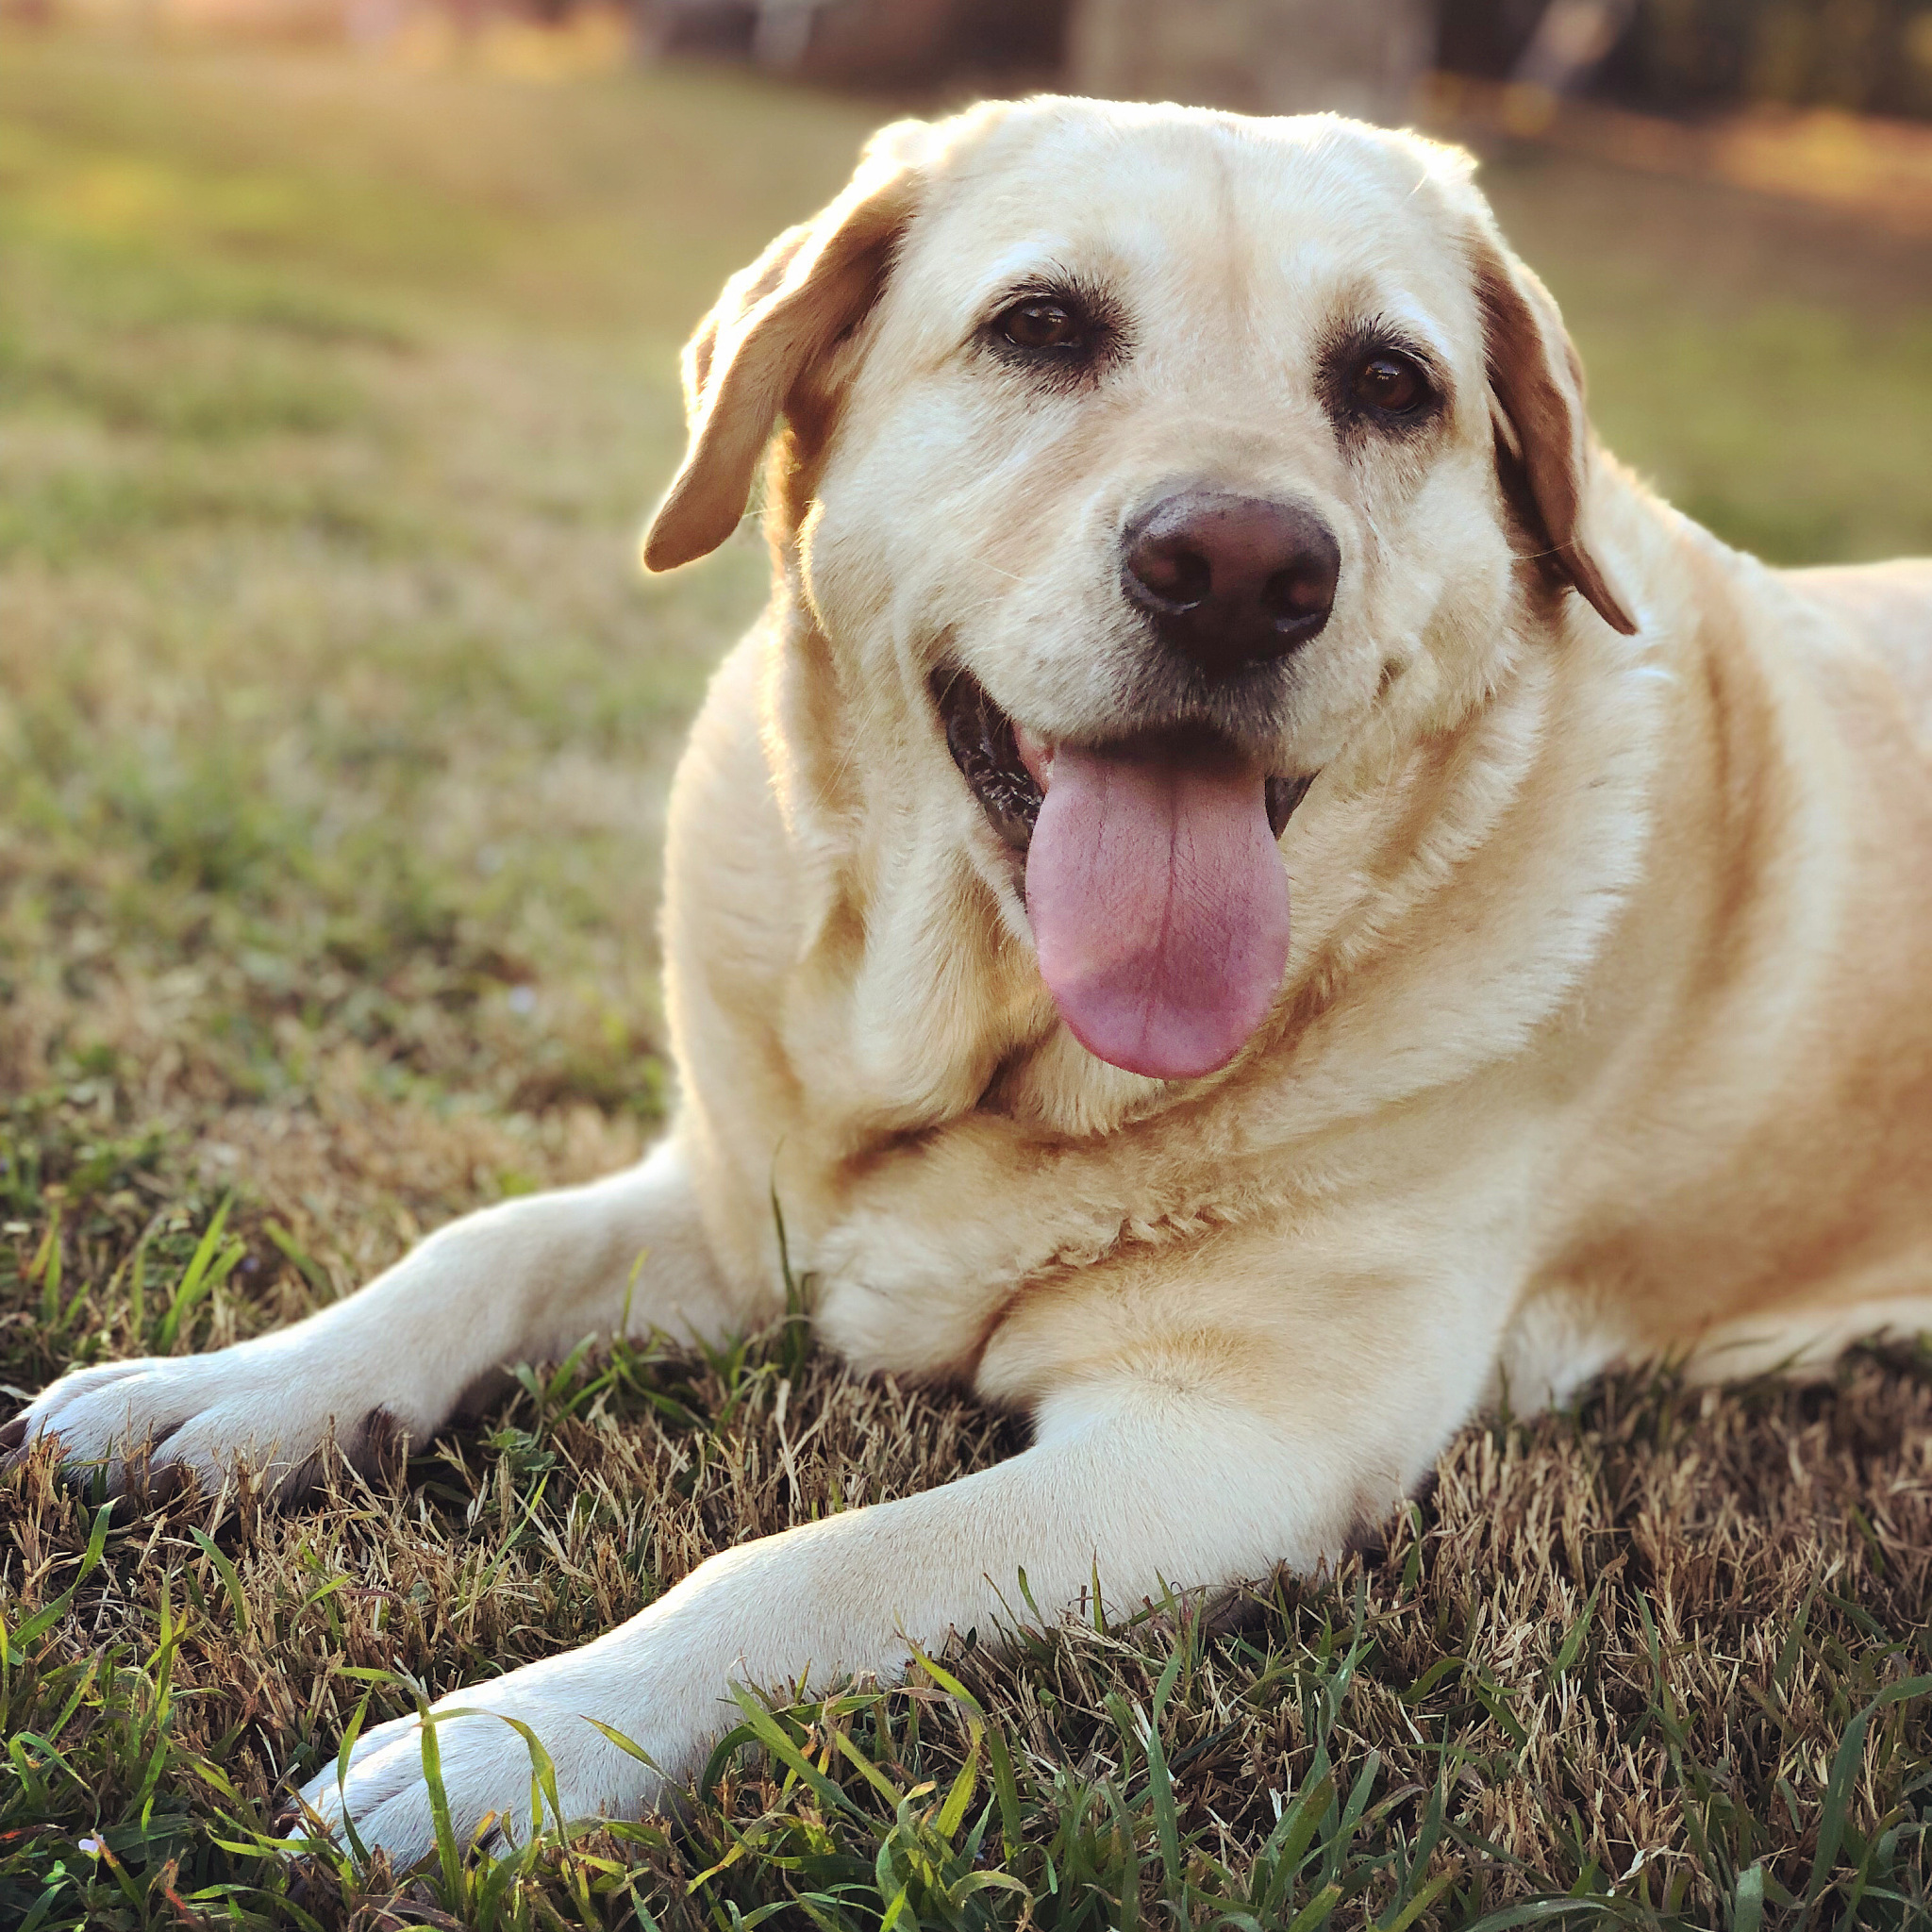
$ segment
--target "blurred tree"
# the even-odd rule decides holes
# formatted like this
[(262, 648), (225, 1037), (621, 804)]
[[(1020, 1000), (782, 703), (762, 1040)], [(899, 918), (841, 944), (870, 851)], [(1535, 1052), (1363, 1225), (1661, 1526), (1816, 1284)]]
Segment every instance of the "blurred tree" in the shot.
[[(1607, 98), (1667, 112), (1690, 112), (1754, 103), (1829, 108), (1886, 115), (1932, 117), (1932, 0), (1639, 0), (1614, 10), (1625, 16), (1612, 46), (1576, 80)], [(1517, 73), (1552, 13), (1581, 10), (1570, 0), (1442, 0), (1437, 61), (1447, 70), (1500, 79)]]
[(924, 82), (962, 74), (1050, 76), (1061, 66), (1067, 0), (631, 0), (640, 47), (646, 55), (692, 50), (746, 55), (758, 64), (818, 80), (866, 85)]

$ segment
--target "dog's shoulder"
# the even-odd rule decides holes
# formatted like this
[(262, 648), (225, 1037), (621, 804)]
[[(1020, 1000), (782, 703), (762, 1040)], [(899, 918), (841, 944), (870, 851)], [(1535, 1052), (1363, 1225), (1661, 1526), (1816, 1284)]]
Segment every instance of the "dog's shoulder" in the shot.
[(1875, 656), (1890, 673), (1920, 734), (1932, 745), (1932, 558), (1912, 558), (1874, 564), (1813, 568), (1782, 574), (1788, 586), (1807, 602), (1824, 610)]

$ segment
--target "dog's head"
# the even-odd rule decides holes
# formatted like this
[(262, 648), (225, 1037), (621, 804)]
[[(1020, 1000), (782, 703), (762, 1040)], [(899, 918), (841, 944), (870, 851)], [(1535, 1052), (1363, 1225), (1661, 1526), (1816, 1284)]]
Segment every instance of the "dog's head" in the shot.
[(1275, 841), (1305, 789), (1366, 741), (1398, 744), (1455, 724), (1499, 676), (1523, 608), (1577, 592), (1615, 629), (1633, 629), (1582, 528), (1590, 452), (1577, 364), (1547, 292), (1506, 249), (1459, 151), (1327, 117), (1286, 121), (1048, 98), (885, 131), (841, 198), (732, 280), (686, 355), (691, 445), (644, 543), (649, 567), (669, 569), (717, 546), (743, 515), (758, 460), (781, 414), (791, 427), (774, 474), (774, 512), (793, 582), (863, 703), (916, 712), (923, 756), (981, 807), (976, 862), (1019, 885), (1047, 985), (1074, 1036), (1104, 1060), (1158, 1077), (1199, 1075), (1235, 1055), (1279, 993), (1288, 948), (1287, 876)]

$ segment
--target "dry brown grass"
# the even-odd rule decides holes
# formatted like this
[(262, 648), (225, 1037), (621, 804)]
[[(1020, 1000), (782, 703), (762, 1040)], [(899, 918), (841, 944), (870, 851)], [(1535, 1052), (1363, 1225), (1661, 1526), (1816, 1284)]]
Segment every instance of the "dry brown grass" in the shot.
[[(1932, 1599), (1932, 1388), (1922, 1364), (1859, 1357), (1833, 1388), (1700, 1392), (1615, 1384), (1577, 1413), (1473, 1428), (1444, 1456), (1433, 1493), (1378, 1551), (1325, 1579), (1274, 1578), (1229, 1606), (1106, 1606), (1103, 1628), (1068, 1627), (951, 1661), (1014, 1757), (1020, 1808), (1012, 1865), (1037, 1891), (1030, 1923), (1111, 1923), (1137, 1848), (1149, 1904), (1165, 1894), (1146, 1759), (1145, 1717), (1174, 1659), (1160, 1728), (1185, 1876), (1195, 1899), (1248, 1890), (1282, 1800), (1331, 1771), (1342, 1793), (1362, 1781), (1369, 1845), (1338, 1866), (1363, 1886), (1359, 1911), (1416, 1892), (1369, 1862), (1413, 1841), (1442, 1797), (1431, 1875), (1450, 1880), (1426, 1923), (1453, 1924), (1579, 1880), (1635, 1923), (1734, 1924), (1737, 1878), (1756, 1866), (1772, 1899), (1824, 1891), (1813, 1875), (1874, 1868), (1882, 1833), (1893, 1832), (1885, 1888), (1914, 1903), (1870, 1914), (1872, 1923), (1919, 1924), (1930, 1873), (1910, 1824), (1926, 1802), (1926, 1603)], [(267, 1819), (291, 1773), (325, 1755), (375, 1682), (371, 1722), (409, 1705), (403, 1673), (432, 1695), (586, 1639), (641, 1607), (713, 1551), (832, 1509), (917, 1491), (1012, 1451), (1013, 1429), (961, 1400), (857, 1381), (776, 1341), (724, 1363), (627, 1350), (532, 1385), (411, 1466), (405, 1484), (367, 1486), (342, 1472), (307, 1509), (275, 1515), (245, 1494), (167, 1504), (118, 1529), (54, 1632), (63, 1654), (152, 1657), (166, 1594), (178, 1624), (168, 1762), (189, 1809)], [(785, 1864), (811, 1851), (821, 1864), (891, 1823), (868, 1787), (835, 1758), (858, 1814), (844, 1817), (766, 1760), (734, 1764), (683, 1834), (589, 1835), (575, 1855), (611, 1862), (660, 1923), (695, 1924), (813, 1885)], [(842, 1726), (899, 1790), (956, 1775), (967, 1739), (958, 1706), (926, 1690), (793, 1711), (805, 1749)], [(39, 1463), (8, 1499), (14, 1624), (70, 1583), (93, 1511)], [(434, 1896), (378, 1871), (355, 1882), (311, 1869), (300, 1902), (326, 1924)], [(61, 1742), (105, 1767), (93, 1802), (113, 1816), (142, 1760), (113, 1761), (107, 1715), (74, 1724)], [(1042, 1851), (1080, 1851), (1074, 1896), (1048, 1891)], [(554, 1854), (520, 1888), (530, 1896), (570, 1890)], [(1857, 1713), (1916, 1675), (1921, 1686), (1854, 1732)], [(689, 1884), (738, 1844), (737, 1863), (692, 1897)], [(196, 1783), (200, 1762), (221, 1766), (234, 1797)], [(621, 1890), (599, 1922), (625, 1922)], [(1289, 1897), (1320, 1896), (1311, 1873)]]

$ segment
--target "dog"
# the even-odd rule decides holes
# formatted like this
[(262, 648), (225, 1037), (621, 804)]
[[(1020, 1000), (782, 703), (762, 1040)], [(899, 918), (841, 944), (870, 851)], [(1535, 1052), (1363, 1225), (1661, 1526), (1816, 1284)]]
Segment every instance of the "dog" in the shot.
[[(690, 449), (643, 541), (649, 570), (677, 568), (732, 535), (764, 470), (773, 598), (712, 682), (673, 786), (662, 941), (677, 1104), (669, 1136), (633, 1171), (461, 1219), (363, 1290), (292, 1327), (206, 1356), (89, 1366), (59, 1380), (12, 1427), (121, 1483), (133, 1455), (215, 1480), (241, 1459), (291, 1492), (331, 1438), (353, 1454), (436, 1431), (480, 1376), (617, 1324), (717, 1341), (783, 1311), (774, 1184), (823, 1337), (858, 1371), (958, 1379), (1031, 1421), (1024, 1452), (933, 1491), (834, 1515), (715, 1556), (622, 1628), (436, 1706), (441, 1774), (458, 1833), (533, 1827), (525, 1727), (548, 1751), (564, 1816), (639, 1812), (699, 1766), (731, 1685), (905, 1669), (909, 1654), (1000, 1623), (1021, 1571), (1048, 1615), (1097, 1582), (1115, 1602), (1318, 1564), (1378, 1524), (1486, 1401), (1557, 1402), (1607, 1365), (1668, 1355), (1718, 1377), (1824, 1360), (1855, 1337), (1932, 1324), (1932, 563), (1779, 573), (1731, 550), (1663, 504), (1598, 447), (1557, 306), (1505, 243), (1459, 150), (1354, 124), (1043, 97), (885, 129), (837, 199), (730, 280), (685, 355)], [(374, 1728), (300, 1791), (317, 1820), (411, 1861), (434, 1843), (417, 1716)]]

